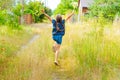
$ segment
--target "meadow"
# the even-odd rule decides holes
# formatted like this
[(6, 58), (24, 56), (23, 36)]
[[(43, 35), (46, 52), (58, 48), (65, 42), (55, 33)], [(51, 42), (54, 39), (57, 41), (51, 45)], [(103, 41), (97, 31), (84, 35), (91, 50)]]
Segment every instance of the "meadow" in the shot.
[[(63, 43), (61, 47), (60, 52), (59, 59), (60, 65), (59, 67), (54, 65), (54, 53), (52, 52), (52, 48), (53, 42), (51, 36), (51, 27), (41, 28), (32, 28), (28, 27), (23, 30), (17, 31), (5, 31), (8, 29), (5, 27), (0, 27), (1, 28), (0, 33), (1, 34), (0, 39), (0, 49), (1, 47), (0, 56), (0, 60), (1, 58), (0, 65), (1, 63), (0, 67), (0, 79), (3, 80), (119, 80), (120, 78), (120, 44), (120, 30), (119, 23), (111, 24), (107, 23), (104, 27), (100, 24), (95, 21), (97, 20), (91, 20), (86, 22), (80, 23), (76, 23), (72, 24), (70, 23), (66, 25), (66, 32), (64, 37), (63, 38)], [(32, 36), (37, 33), (37, 35), (40, 35), (40, 37), (30, 44), (27, 45), (28, 47), (21, 51), (20, 51), (18, 55), (12, 54), (14, 53), (18, 50), (19, 51), (20, 46), (23, 44), (27, 43), (31, 37)], [(12, 56), (8, 57), (11, 53)]]
[[(35, 34), (32, 32), (31, 33), (31, 29), (26, 27), (20, 27), (17, 29), (15, 29), (11, 27), (4, 26), (0, 26), (0, 74), (3, 74), (3, 71), (9, 66), (7, 65), (9, 61), (10, 63), (12, 59), (15, 55), (16, 56), (17, 51), (21, 48), (22, 45), (27, 44), (25, 43), (29, 41), (28, 40)], [(1, 75), (0, 78), (1, 80)]]

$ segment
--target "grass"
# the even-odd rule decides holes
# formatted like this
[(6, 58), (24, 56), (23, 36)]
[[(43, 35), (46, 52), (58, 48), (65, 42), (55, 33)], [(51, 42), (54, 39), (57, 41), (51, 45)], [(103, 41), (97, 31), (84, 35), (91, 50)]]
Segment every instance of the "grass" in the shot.
[(22, 51), (21, 51), (19, 55), (12, 58), (10, 62), (7, 63), (8, 67), (4, 70), (0, 76), (2, 80), (118, 80), (120, 79), (119, 74), (120, 76), (120, 56), (119, 52), (120, 52), (120, 45), (119, 39), (120, 41), (120, 36), (119, 31), (115, 31), (120, 29), (119, 28), (119, 24), (117, 23), (118, 24), (112, 26), (108, 24), (102, 30), (102, 36), (101, 33), (101, 29), (100, 27), (96, 27), (96, 23), (95, 25), (94, 22), (90, 21), (91, 22), (87, 22), (80, 24), (67, 24), (66, 29), (66, 33), (64, 37), (63, 38), (63, 43), (61, 47), (59, 58), (60, 63), (62, 67), (57, 67), (53, 64), (54, 58), (54, 53), (52, 52), (52, 48), (53, 42), (51, 36), (51, 28), (46, 28), (34, 29), (34, 32), (36, 32), (41, 35), (40, 36), (36, 41), (26, 46), (28, 46), (28, 47)]
[(33, 36), (33, 32), (30, 31), (32, 30), (25, 27), (22, 27), (18, 29), (13, 29), (9, 27), (5, 26), (0, 26), (0, 73), (1, 75), (2, 71), (5, 71), (3, 70), (7, 67), (7, 63), (11, 61), (12, 57), (16, 55), (16, 53), (20, 48), (22, 45), (26, 44), (27, 41)]
[[(99, 31), (97, 31), (95, 32), (93, 28), (90, 26), (86, 26), (89, 24), (87, 23), (78, 29), (80, 30), (75, 32), (77, 33), (75, 34), (71, 34), (69, 35), (77, 37), (77, 39), (78, 40), (74, 40), (70, 41), (73, 42), (68, 44), (72, 44), (72, 49), (73, 47), (74, 52), (76, 55), (76, 59), (78, 62), (78, 68), (79, 72), (81, 75), (80, 79), (85, 80), (119, 80), (120, 78), (120, 77), (118, 77), (119, 72), (117, 72), (115, 71), (117, 70), (119, 71), (119, 63), (120, 53), (119, 55), (120, 50), (120, 46), (117, 44), (120, 44), (118, 41), (120, 34), (118, 35), (117, 36), (115, 31), (113, 31), (113, 27), (111, 28), (110, 26), (109, 28), (107, 27), (104, 28), (103, 35), (100, 34)], [(111, 33), (106, 33), (109, 31)], [(90, 29), (87, 31), (85, 30)], [(80, 34), (81, 32), (82, 34), (82, 35)], [(76, 38), (72, 38), (75, 39), (76, 39)], [(117, 29), (117, 26), (116, 27)]]

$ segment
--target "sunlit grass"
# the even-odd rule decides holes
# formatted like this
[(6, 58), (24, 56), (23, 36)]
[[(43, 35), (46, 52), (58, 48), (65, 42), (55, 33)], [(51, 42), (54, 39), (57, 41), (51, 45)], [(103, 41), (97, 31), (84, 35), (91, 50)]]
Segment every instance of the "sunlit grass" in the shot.
[[(95, 30), (91, 27), (85, 25), (89, 25), (88, 22), (87, 24), (83, 24), (83, 26), (80, 26), (78, 31), (78, 27), (77, 30), (72, 28), (71, 30), (75, 30), (75, 33), (71, 34), (72, 33), (67, 33), (71, 35), (71, 36), (69, 39), (68, 36), (66, 36), (68, 40), (67, 39), (68, 43), (71, 39), (72, 40), (70, 44), (71, 44), (74, 52), (70, 54), (75, 54), (77, 62), (78, 62), (78, 72), (80, 76), (79, 78), (83, 80), (119, 80), (119, 78), (118, 74), (120, 74), (120, 73), (115, 71), (118, 70), (119, 72), (119, 63), (120, 53), (119, 55), (120, 49), (120, 45), (119, 47), (120, 42), (118, 42), (118, 41), (120, 34), (116, 35), (116, 32), (112, 30), (111, 26), (106, 28), (106, 27), (104, 28), (103, 35), (100, 35), (99, 30), (97, 31), (93, 31)], [(110, 31), (109, 32), (109, 33), (106, 32)], [(79, 34), (82, 33), (82, 35)]]
[(118, 31), (119, 27), (119, 24), (114, 27), (110, 25), (106, 25), (101, 33), (99, 29), (102, 29), (98, 27), (96, 29), (95, 26), (94, 22), (84, 22), (86, 23), (78, 24), (67, 24), (66, 27), (66, 33), (64, 37), (63, 38), (63, 42), (60, 50), (59, 61), (61, 66), (60, 67), (56, 67), (53, 62), (54, 62), (54, 54), (52, 51), (52, 46), (53, 44), (51, 32), (52, 29), (50, 28), (51, 27), (34, 29), (33, 31), (40, 35), (40, 37), (34, 42), (30, 44), (29, 44), (27, 48), (20, 52), (20, 54), (15, 57), (12, 58), (11, 62), (8, 63), (9, 67), (5, 69), (1, 76), (0, 75), (1, 79), (6, 80), (56, 80), (83, 80), (118, 80), (120, 79), (119, 75), (120, 75), (120, 49), (120, 45), (119, 39), (120, 41), (120, 34), (115, 30), (117, 29)]
[(1, 26), (0, 29), (0, 53), (3, 54), (10, 56), (12, 54), (18, 49), (20, 49), (21, 45), (25, 44), (29, 39), (32, 35), (33, 36), (32, 30), (28, 29), (24, 27), (23, 26), (20, 30), (16, 29), (12, 29), (8, 27), (4, 26)]
[(18, 29), (13, 29), (6, 26), (0, 26), (0, 75), (3, 73), (1, 72), (5, 70), (4, 69), (8, 67), (7, 63), (10, 62), (13, 56), (17, 54), (16, 53), (20, 48), (22, 45), (26, 44), (27, 41), (33, 36), (33, 32), (31, 32), (31, 29), (24, 27), (22, 27)]

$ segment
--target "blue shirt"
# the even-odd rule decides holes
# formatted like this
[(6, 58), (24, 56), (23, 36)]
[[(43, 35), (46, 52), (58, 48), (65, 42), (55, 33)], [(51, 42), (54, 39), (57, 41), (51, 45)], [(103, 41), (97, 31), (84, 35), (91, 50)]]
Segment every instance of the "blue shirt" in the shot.
[(59, 32), (56, 28), (56, 20), (54, 18), (52, 21), (53, 30), (52, 28), (52, 35), (64, 35), (65, 33), (65, 20), (62, 20), (62, 23), (57, 23), (57, 27), (58, 26), (60, 30)]

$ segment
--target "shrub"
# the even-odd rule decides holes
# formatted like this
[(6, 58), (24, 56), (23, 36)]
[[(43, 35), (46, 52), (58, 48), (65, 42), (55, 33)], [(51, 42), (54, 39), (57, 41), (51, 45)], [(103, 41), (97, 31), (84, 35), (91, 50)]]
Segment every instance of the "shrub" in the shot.
[(90, 14), (89, 12), (90, 16), (94, 17), (95, 16), (99, 16), (100, 14), (104, 15), (102, 16), (107, 19), (108, 20), (109, 20), (113, 21), (116, 15), (116, 14), (120, 13), (120, 0), (108, 0), (110, 1), (104, 0), (94, 0), (94, 4), (91, 5), (90, 10)]
[(4, 10), (2, 11), (0, 11), (0, 25), (5, 24), (6, 20), (5, 21), (6, 11)]

